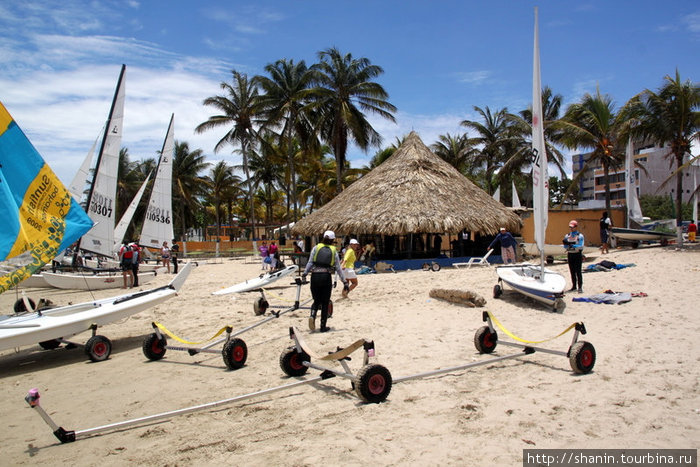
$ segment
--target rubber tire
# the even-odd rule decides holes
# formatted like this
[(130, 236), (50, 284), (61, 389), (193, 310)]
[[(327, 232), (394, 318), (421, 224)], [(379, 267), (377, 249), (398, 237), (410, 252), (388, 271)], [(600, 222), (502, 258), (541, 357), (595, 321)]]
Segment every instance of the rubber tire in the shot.
[(235, 338), (227, 341), (222, 350), (222, 354), (223, 360), (229, 370), (235, 370), (243, 367), (247, 359), (248, 352), (245, 342), (239, 338)]
[[(17, 315), (18, 314), (28, 311), (26, 308), (25, 304), (23, 299), (18, 299), (14, 304), (14, 311)], [(32, 309), (35, 309), (36, 306), (34, 301), (30, 298), (27, 299)]]
[(566, 306), (566, 302), (561, 298), (556, 298), (553, 304), (553, 311), (558, 313), (562, 313), (565, 310)]
[(51, 340), (50, 340), (39, 342), (39, 345), (42, 349), (47, 350), (52, 350), (57, 348), (60, 347), (61, 343), (58, 339), (53, 339)]
[(475, 347), (478, 352), (483, 353), (489, 354), (493, 352), (497, 347), (498, 337), (494, 330), (493, 334), (488, 326), (483, 326), (475, 332), (474, 339), (474, 343)]
[(593, 370), (596, 359), (596, 353), (593, 345), (585, 341), (578, 341), (570, 348), (569, 357), (570, 364), (574, 372), (580, 374), (586, 374)]
[(280, 366), (284, 373), (290, 376), (303, 376), (308, 370), (308, 368), (300, 363), (304, 361), (310, 361), (310, 357), (304, 352), (298, 353), (294, 347), (292, 347), (282, 352), (279, 360)]
[(497, 299), (503, 294), (503, 289), (500, 284), (496, 284), (493, 289), (493, 296), (496, 300)]
[(359, 398), (365, 402), (370, 403), (379, 403), (385, 401), (391, 390), (393, 379), (388, 369), (381, 365), (375, 364), (364, 366), (355, 377), (354, 381), (354, 389)]
[(104, 336), (98, 335), (94, 335), (85, 343), (85, 352), (92, 362), (98, 362), (107, 360), (111, 354), (112, 344), (110, 340)]
[(437, 272), (440, 271), (441, 267), (438, 263), (433, 263), (431, 267), (431, 268), (433, 272)]
[(554, 257), (550, 255), (551, 256), (547, 256), (546, 259), (545, 258), (547, 264), (551, 264), (550, 265), (554, 263)]
[(429, 271), (430, 269), (430, 265), (427, 263), (423, 263), (422, 268), (423, 271)]
[(258, 297), (255, 301), (253, 305), (254, 312), (256, 316), (264, 315), (269, 305), (269, 303), (261, 297)]
[(142, 350), (144, 354), (149, 360), (153, 361), (157, 361), (161, 359), (165, 356), (167, 349), (167, 341), (164, 335), (160, 339), (156, 333), (152, 333), (144, 339), (142, 346)]

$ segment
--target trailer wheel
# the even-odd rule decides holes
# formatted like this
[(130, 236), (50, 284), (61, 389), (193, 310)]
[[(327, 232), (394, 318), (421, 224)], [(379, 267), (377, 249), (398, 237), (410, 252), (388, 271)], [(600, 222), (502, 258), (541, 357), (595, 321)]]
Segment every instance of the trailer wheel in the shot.
[(432, 268), (432, 271), (436, 272), (440, 271), (441, 267), (440, 264), (436, 263), (432, 263), (431, 270)]
[(246, 343), (241, 339), (235, 338), (228, 341), (224, 346), (222, 352), (223, 359), (228, 369), (233, 370), (241, 368), (246, 362), (248, 353)]
[(503, 291), (503, 290), (500, 284), (496, 284), (493, 289), (493, 297), (496, 299), (500, 297), (502, 295)]
[(596, 353), (593, 345), (585, 341), (578, 341), (569, 349), (569, 358), (572, 369), (579, 374), (587, 374), (593, 369), (596, 359)]
[(279, 362), (283, 372), (289, 376), (303, 376), (309, 369), (301, 363), (304, 361), (310, 361), (310, 357), (304, 352), (298, 353), (294, 347), (293, 347), (286, 350), (281, 354)]
[(381, 365), (375, 364), (364, 366), (358, 373), (354, 380), (354, 388), (359, 398), (365, 402), (374, 403), (383, 402), (388, 396), (391, 390), (392, 384), (392, 377), (388, 369)]
[(563, 312), (566, 307), (566, 304), (564, 300), (560, 298), (557, 298), (553, 303), (553, 310), (556, 312)]
[[(17, 314), (22, 313), (28, 311), (24, 302), (24, 299), (18, 299), (14, 304), (14, 312)], [(35, 309), (35, 302), (31, 299), (27, 299), (30, 306), (31, 306), (32, 310)]]
[(429, 271), (430, 269), (430, 265), (427, 263), (423, 263), (422, 268), (423, 271)]
[(54, 339), (50, 340), (39, 342), (40, 347), (45, 350), (52, 350), (58, 348), (61, 344), (61, 342), (57, 339)]
[(481, 353), (485, 353), (489, 354), (493, 352), (497, 345), (498, 337), (496, 331), (492, 332), (488, 326), (483, 326), (477, 330), (474, 337), (474, 343), (477, 350)]
[(163, 358), (167, 350), (167, 341), (164, 335), (160, 339), (156, 333), (152, 333), (144, 339), (142, 346), (142, 350), (145, 356), (150, 360), (155, 361), (159, 360)]
[(90, 360), (94, 362), (104, 361), (109, 358), (112, 348), (112, 344), (110, 340), (104, 336), (96, 335), (90, 338), (85, 345), (85, 351)]
[(269, 305), (269, 303), (261, 297), (260, 297), (254, 302), (253, 306), (254, 312), (256, 316), (263, 315), (264, 315)]

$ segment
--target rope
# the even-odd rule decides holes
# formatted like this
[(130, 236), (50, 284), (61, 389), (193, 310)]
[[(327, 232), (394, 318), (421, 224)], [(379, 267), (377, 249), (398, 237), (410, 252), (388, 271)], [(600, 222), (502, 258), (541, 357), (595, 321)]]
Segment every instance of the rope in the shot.
[(220, 329), (215, 335), (208, 339), (200, 342), (195, 342), (186, 340), (179, 337), (174, 334), (166, 328), (161, 324), (157, 322), (152, 323), (157, 327), (164, 333), (168, 336), (184, 344), (193, 345), (199, 345), (212, 340), (216, 338), (229, 329), (230, 329), (230, 326), (225, 326)]
[(290, 303), (295, 303), (295, 300), (291, 300), (274, 293), (269, 291), (269, 289), (261, 288), (261, 289), (265, 294), (270, 295), (279, 299), (282, 301), (284, 301)]
[(487, 312), (490, 319), (494, 323), (506, 334), (513, 339), (524, 343), (533, 344), (537, 344), (547, 342), (555, 339), (565, 334), (571, 330), (575, 328), (578, 323), (574, 323), (557, 335), (553, 337), (542, 340), (536, 341), (526, 340), (518, 337), (505, 328), (495, 316), (491, 312)]

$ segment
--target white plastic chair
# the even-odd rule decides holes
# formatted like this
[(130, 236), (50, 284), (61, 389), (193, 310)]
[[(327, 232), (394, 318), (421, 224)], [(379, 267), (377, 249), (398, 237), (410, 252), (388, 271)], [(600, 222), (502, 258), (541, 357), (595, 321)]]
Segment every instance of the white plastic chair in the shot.
[(493, 253), (493, 249), (489, 249), (486, 254), (482, 258), (474, 257), (470, 258), (468, 262), (457, 263), (453, 263), (454, 267), (458, 268), (462, 266), (469, 268), (473, 265), (491, 266), (488, 261), (488, 257)]

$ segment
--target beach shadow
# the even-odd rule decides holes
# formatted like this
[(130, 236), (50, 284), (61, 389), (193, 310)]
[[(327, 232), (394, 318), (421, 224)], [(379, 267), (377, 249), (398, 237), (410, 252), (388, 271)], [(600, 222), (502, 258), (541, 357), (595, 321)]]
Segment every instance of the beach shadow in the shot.
[[(74, 346), (63, 345), (57, 349), (43, 350), (37, 345), (21, 350), (14, 354), (10, 354), (0, 357), (0, 380), (9, 377), (31, 372), (54, 368), (77, 363), (92, 364), (98, 364), (102, 362), (91, 362), (86, 354), (82, 345)], [(144, 335), (112, 340), (112, 350), (110, 359), (124, 352), (131, 351), (142, 346)], [(83, 339), (73, 339), (76, 343), (84, 344), (90, 336), (86, 333)]]

